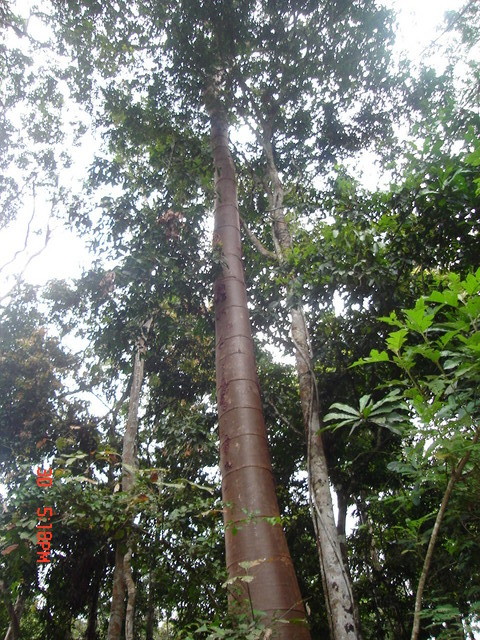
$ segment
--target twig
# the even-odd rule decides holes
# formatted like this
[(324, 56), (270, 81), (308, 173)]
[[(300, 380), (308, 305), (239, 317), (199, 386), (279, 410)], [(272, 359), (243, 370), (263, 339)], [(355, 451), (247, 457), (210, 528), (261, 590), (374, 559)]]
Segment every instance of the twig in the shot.
[(32, 213), (28, 222), (24, 242), (23, 248), (16, 251), (12, 258), (0, 267), (0, 273), (8, 266), (13, 263), (18, 256), (26, 250), (30, 234), (31, 225), (35, 217), (36, 213), (36, 203), (35, 186), (33, 186), (33, 204)]
[(465, 5), (456, 15), (452, 16), (444, 30), (431, 42), (425, 46), (420, 55), (422, 56), (440, 40), (447, 32), (451, 31), (468, 10), (470, 6), (475, 4), (479, 0), (469, 0)]
[[(38, 251), (31, 255), (22, 270), (17, 276), (17, 284), (21, 280), (23, 275), (30, 264), (35, 258), (42, 254), (46, 247), (51, 237), (51, 230), (48, 224), (45, 236), (44, 244)], [(14, 285), (7, 293), (0, 297), (0, 302), (9, 297), (14, 289), (16, 285)]]

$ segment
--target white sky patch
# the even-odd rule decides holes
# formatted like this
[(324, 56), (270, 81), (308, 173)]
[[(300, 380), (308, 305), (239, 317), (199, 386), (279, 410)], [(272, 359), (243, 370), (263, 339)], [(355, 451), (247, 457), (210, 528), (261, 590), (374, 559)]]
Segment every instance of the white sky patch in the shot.
[[(397, 30), (396, 51), (405, 51), (410, 59), (425, 62), (426, 55), (436, 56), (433, 52), (429, 54), (429, 46), (438, 38), (442, 38), (445, 29), (444, 22), (445, 12), (459, 10), (464, 4), (464, 0), (384, 0), (385, 6), (398, 10), (397, 21), (398, 28)], [(436, 60), (440, 63), (438, 56)]]
[[(32, 285), (44, 285), (51, 277), (70, 278), (78, 276), (85, 262), (85, 245), (83, 240), (56, 221), (50, 229), (48, 243), (44, 250), (49, 215), (48, 208), (43, 206), (41, 211), (37, 213), (31, 227), (28, 239), (27, 232), (32, 211), (24, 210), (13, 224), (2, 231), (2, 266), (12, 260), (10, 272), (2, 284), (6, 284), (14, 279), (16, 268), (21, 260), (25, 264), (32, 258), (23, 275), (24, 279)], [(28, 246), (26, 252), (21, 251), (26, 237)]]

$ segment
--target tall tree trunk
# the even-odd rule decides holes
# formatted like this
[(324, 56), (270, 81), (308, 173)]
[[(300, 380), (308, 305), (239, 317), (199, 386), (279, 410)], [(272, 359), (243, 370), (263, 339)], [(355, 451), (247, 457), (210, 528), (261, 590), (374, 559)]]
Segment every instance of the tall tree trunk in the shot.
[[(154, 318), (150, 318), (142, 327), (142, 333), (137, 342), (135, 353), (127, 419), (123, 441), (122, 456), (122, 490), (126, 492), (132, 490), (135, 480), (135, 471), (137, 467), (136, 443), (138, 430), (138, 416), (141, 391), (144, 375), (144, 356), (146, 349), (146, 339)], [(135, 584), (133, 580), (130, 562), (132, 553), (131, 546), (124, 555), (117, 546), (116, 551), (109, 625), (107, 635), (107, 640), (120, 640), (123, 624), (125, 622), (126, 633), (125, 640), (132, 640), (134, 636), (133, 624), (134, 620), (134, 608), (136, 593)], [(125, 596), (128, 597), (125, 610)]]
[(211, 145), (215, 174), (215, 202), (214, 251), (221, 255), (221, 271), (215, 281), (216, 363), (220, 447), (227, 569), (231, 579), (248, 575), (253, 576), (252, 582), (236, 581), (238, 591), (234, 599), (246, 611), (259, 610), (266, 613), (266, 621), (275, 627), (275, 637), (282, 640), (308, 640), (310, 636), (307, 626), (275, 623), (275, 619), (305, 619), (305, 612), (295, 573), (283, 530), (280, 525), (267, 520), (280, 518), (262, 408), (247, 301), (241, 253), (241, 242), (235, 170), (229, 147), (227, 120), (225, 110), (218, 96), (219, 82), (215, 78), (205, 90), (205, 103), (210, 117), (211, 131)]
[[(300, 399), (307, 442), (307, 465), (310, 501), (330, 629), (331, 640), (357, 640), (361, 638), (355, 601), (348, 571), (343, 559), (342, 548), (335, 521), (326, 457), (322, 437), (320, 431), (322, 426), (316, 379), (313, 367), (309, 335), (302, 306), (299, 304), (291, 308), (291, 334), (295, 350), (296, 369), (298, 378)], [(285, 218), (284, 205), (284, 189), (274, 159), (272, 143), (272, 129), (268, 123), (264, 123), (262, 141), (267, 167), (269, 201), (273, 223), (273, 238), (278, 259), (281, 263), (292, 246), (292, 240), (289, 228)]]

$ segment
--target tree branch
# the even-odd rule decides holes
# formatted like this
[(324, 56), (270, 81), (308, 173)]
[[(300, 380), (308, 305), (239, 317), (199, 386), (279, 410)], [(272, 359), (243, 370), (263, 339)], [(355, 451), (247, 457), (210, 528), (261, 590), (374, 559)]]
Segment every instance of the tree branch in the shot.
[(249, 239), (254, 246), (262, 255), (271, 259), (277, 261), (277, 256), (272, 252), (267, 249), (249, 228), (242, 216), (240, 216), (240, 219), (242, 226), (246, 233)]
[[(16, 277), (18, 285), (28, 267), (33, 260), (44, 252), (52, 236), (52, 231), (50, 223), (57, 203), (54, 199), (51, 203), (51, 208), (48, 216), (48, 220), (46, 225), (46, 229), (43, 246), (37, 251), (30, 256), (20, 272)], [(13, 285), (7, 293), (0, 297), (0, 303), (11, 295), (16, 285)], [(34, 210), (30, 219), (27, 231), (27, 236), (25, 242), (27, 242), (28, 238), (30, 225), (35, 215), (35, 204), (34, 206)], [(23, 252), (25, 248), (15, 254), (14, 259), (15, 259), (19, 253)], [(6, 266), (5, 264), (2, 269)], [(35, 191), (34, 196), (35, 198)]]
[(303, 437), (303, 432), (294, 426), (291, 421), (286, 418), (279, 410), (275, 404), (271, 399), (267, 398), (266, 402), (272, 409), (277, 417), (287, 428), (291, 429)]

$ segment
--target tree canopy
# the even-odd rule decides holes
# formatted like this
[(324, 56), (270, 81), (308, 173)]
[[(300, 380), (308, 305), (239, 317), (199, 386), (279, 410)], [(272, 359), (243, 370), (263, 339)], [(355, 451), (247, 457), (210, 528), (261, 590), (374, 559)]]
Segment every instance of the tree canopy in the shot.
[[(397, 59), (395, 12), (375, 0), (138, 1), (46, 0), (31, 6), (29, 19), (13, 2), (0, 1), (2, 107), (0, 228), (7, 228), (29, 209), (25, 248), (37, 223), (46, 247), (53, 222), (75, 230), (89, 247), (91, 257), (80, 278), (32, 286), (21, 277), (0, 295), (0, 464), (2, 503), (0, 545), (0, 630), (6, 640), (257, 639), (474, 640), (480, 632), (479, 493), (480, 150), (478, 5), (470, 0), (448, 13), (432, 48), (441, 52), (443, 65)], [(99, 142), (81, 186), (72, 177), (88, 126), (88, 140)], [(373, 161), (384, 187), (369, 189), (360, 178)], [(7, 253), (0, 270), (12, 268)], [(37, 479), (51, 470), (51, 482)]]

